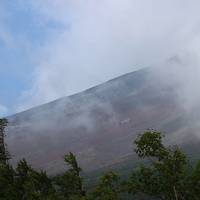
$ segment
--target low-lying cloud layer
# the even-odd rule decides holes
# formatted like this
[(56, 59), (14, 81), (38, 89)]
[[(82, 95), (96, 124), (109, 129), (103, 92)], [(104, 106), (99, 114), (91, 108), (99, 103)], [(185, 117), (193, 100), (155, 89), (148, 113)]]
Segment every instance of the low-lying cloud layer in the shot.
[[(50, 101), (63, 96), (75, 93), (125, 73), (149, 66), (153, 66), (165, 63), (169, 59), (175, 56), (180, 57), (187, 70), (187, 75), (181, 76), (181, 81), (188, 83), (182, 93), (186, 96), (191, 92), (191, 88), (198, 89), (199, 78), (200, 72), (199, 68), (200, 54), (200, 17), (199, 12), (200, 2), (196, 0), (191, 1), (181, 0), (170, 0), (166, 1), (158, 0), (105, 0), (99, 1), (95, 0), (30, 0), (26, 1), (18, 0), (26, 7), (35, 11), (35, 17), (41, 25), (53, 23), (55, 27), (47, 37), (45, 43), (32, 55), (36, 68), (32, 78), (32, 87), (27, 91), (23, 92), (17, 110), (23, 110)], [(180, 78), (178, 70), (174, 75)], [(167, 63), (164, 68), (167, 70)]]

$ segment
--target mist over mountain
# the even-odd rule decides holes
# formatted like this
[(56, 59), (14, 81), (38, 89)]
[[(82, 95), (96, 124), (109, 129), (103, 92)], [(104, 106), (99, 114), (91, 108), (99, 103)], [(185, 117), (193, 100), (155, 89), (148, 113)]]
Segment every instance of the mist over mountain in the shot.
[[(173, 77), (173, 73), (177, 74), (177, 70), (182, 70), (182, 68), (174, 68), (173, 63), (171, 67), (164, 71), (157, 67), (144, 69), (124, 75), (87, 90), (77, 94), (59, 99), (49, 103), (12, 116), (8, 118), (9, 122), (6, 140), (10, 152), (13, 157), (12, 161), (13, 163), (22, 158), (26, 158), (34, 167), (44, 169), (51, 173), (56, 173), (60, 172), (64, 169), (63, 156), (70, 151), (76, 154), (81, 165), (84, 169), (89, 171), (116, 164), (125, 160), (134, 159), (133, 146), (133, 141), (138, 133), (140, 133), (149, 128), (157, 129), (163, 132), (167, 135), (167, 143), (176, 140), (176, 143), (185, 146), (193, 146), (198, 145), (199, 140), (198, 133), (199, 128), (198, 121), (198, 105), (194, 110), (189, 112), (180, 101), (180, 96), (183, 92), (182, 85), (178, 79)], [(177, 63), (177, 59), (173, 58), (170, 62)]]

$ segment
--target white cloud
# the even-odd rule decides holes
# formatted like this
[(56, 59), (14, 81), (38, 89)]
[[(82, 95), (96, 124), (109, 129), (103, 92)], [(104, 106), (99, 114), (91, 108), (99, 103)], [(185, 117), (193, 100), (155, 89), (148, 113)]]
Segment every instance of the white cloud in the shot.
[(14, 43), (13, 38), (11, 34), (8, 30), (6, 25), (6, 21), (9, 16), (9, 14), (5, 12), (5, 7), (4, 9), (3, 4), (0, 4), (0, 41), (4, 46), (8, 48), (13, 47)]
[(191, 45), (200, 37), (199, 31), (200, 17), (198, 9), (200, 5), (200, 1), (172, 0), (165, 1), (159, 0), (100, 0), (49, 0), (45, 1), (41, 0), (28, 0), (25, 5), (31, 7), (39, 18), (41, 24), (48, 23), (53, 20), (66, 26), (61, 32), (53, 32), (48, 38), (44, 46), (39, 49), (33, 57), (36, 61), (36, 69), (33, 78), (33, 84), (31, 89), (24, 92), (21, 98), (20, 109), (24, 109), (67, 95), (77, 92), (127, 72), (133, 71), (143, 67), (155, 65), (173, 56), (186, 51), (195, 51), (199, 56), (199, 44), (195, 48)]
[(5, 116), (7, 114), (8, 110), (6, 106), (0, 104), (0, 117)]

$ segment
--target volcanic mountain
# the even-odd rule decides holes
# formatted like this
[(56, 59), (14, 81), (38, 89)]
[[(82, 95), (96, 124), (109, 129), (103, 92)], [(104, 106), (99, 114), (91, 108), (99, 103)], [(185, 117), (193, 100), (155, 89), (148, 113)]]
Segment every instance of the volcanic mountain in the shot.
[[(59, 99), (57, 100), (9, 117), (9, 126), (7, 130), (6, 142), (13, 158), (13, 163), (22, 158), (26, 158), (34, 167), (46, 170), (51, 173), (61, 172), (65, 166), (63, 162), (63, 156), (70, 151), (76, 154), (79, 161), (83, 169), (87, 171), (94, 170), (113, 165), (132, 158), (134, 159), (133, 146), (133, 141), (138, 133), (140, 133), (149, 128), (151, 128), (162, 131), (166, 134), (169, 142), (174, 140), (179, 144), (183, 145), (187, 144), (194, 147), (197, 142), (195, 133), (197, 129), (192, 128), (187, 115), (177, 101), (178, 86), (171, 82), (163, 83), (162, 76), (155, 76), (156, 68), (147, 68), (124, 75), (87, 90), (77, 94)], [(190, 137), (187, 136), (189, 131)]]

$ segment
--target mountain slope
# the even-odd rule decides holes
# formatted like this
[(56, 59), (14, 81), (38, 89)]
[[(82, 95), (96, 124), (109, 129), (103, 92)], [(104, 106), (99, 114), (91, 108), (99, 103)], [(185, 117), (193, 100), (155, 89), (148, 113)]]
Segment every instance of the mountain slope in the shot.
[(156, 78), (154, 72), (156, 69), (146, 69), (127, 74), (85, 91), (29, 110), (15, 115), (9, 118), (10, 125), (9, 126), (6, 140), (10, 151), (13, 156), (13, 163), (24, 157), (35, 167), (45, 169), (51, 173), (56, 173), (64, 170), (63, 155), (70, 151), (74, 152), (77, 156), (84, 170), (94, 170), (115, 164), (127, 159), (134, 158), (132, 142), (138, 133), (142, 132), (148, 128), (152, 128), (161, 130), (168, 134), (172, 134), (168, 137), (172, 140), (179, 138), (178, 143), (183, 144), (188, 131), (190, 131), (190, 142), (195, 138), (195, 130), (191, 130), (188, 124), (187, 116), (183, 114), (182, 108), (177, 104), (177, 93), (178, 87), (171, 83), (163, 84), (161, 80)]

